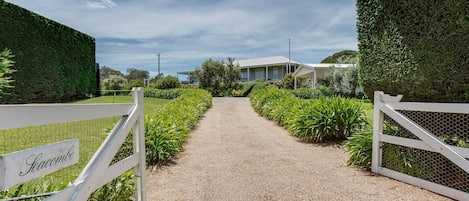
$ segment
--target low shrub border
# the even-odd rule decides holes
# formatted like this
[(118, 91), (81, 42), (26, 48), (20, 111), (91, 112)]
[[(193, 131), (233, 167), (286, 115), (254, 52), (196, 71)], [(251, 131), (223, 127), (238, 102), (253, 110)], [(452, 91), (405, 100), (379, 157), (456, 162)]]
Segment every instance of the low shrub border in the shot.
[(322, 97), (317, 99), (305, 100), (300, 99), (295, 96), (292, 91), (270, 88), (252, 92), (250, 98), (251, 103), (255, 110), (263, 116), (278, 123), (288, 129), (293, 135), (298, 137), (307, 142), (324, 142), (338, 140), (343, 140), (365, 127), (368, 123), (361, 103), (348, 98), (336, 97)]
[(177, 97), (175, 100), (154, 111), (153, 113), (145, 116), (145, 132), (146, 148), (147, 164), (151, 165), (169, 162), (174, 156), (182, 150), (182, 146), (187, 138), (187, 134), (195, 127), (200, 118), (207, 109), (211, 107), (212, 103), (212, 97), (207, 91), (199, 89), (183, 89), (161, 90), (153, 90), (145, 91), (146, 97), (156, 97), (160, 98), (169, 97)]
[[(187, 135), (196, 125), (206, 110), (212, 106), (212, 98), (209, 92), (199, 89), (177, 89), (163, 90), (162, 89), (145, 89), (144, 97), (149, 97), (169, 99), (174, 99), (173, 101), (153, 111), (151, 114), (145, 115), (144, 125), (145, 129), (146, 161), (148, 165), (154, 165), (165, 164), (171, 161), (183, 148), (183, 143), (187, 140)], [(89, 199), (90, 201), (99, 200), (131, 200), (134, 191), (133, 176), (132, 172), (127, 172), (94, 192)], [(125, 144), (121, 147), (120, 152), (116, 156), (125, 156), (128, 151), (132, 152), (132, 136), (129, 134)]]

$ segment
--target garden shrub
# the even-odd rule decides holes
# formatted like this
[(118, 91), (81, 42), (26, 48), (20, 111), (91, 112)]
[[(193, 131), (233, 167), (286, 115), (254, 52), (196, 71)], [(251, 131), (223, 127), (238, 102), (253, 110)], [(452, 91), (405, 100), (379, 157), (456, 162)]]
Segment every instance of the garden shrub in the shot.
[(136, 79), (138, 80), (132, 80), (127, 82), (127, 83), (124, 87), (125, 90), (131, 90), (135, 87), (144, 87), (144, 81), (140, 79)]
[[(187, 135), (196, 125), (200, 118), (207, 109), (211, 107), (212, 101), (210, 94), (207, 91), (199, 89), (175, 89), (169, 91), (173, 91), (172, 94), (181, 94), (173, 101), (156, 110), (153, 114), (146, 115), (145, 120), (145, 134), (147, 163), (152, 164), (167, 163), (178, 153), (182, 150), (182, 144), (187, 140)], [(164, 90), (153, 90), (153, 92), (160, 92)], [(166, 94), (171, 94), (170, 92)]]
[(250, 102), (256, 112), (269, 119), (285, 127), (294, 135), (308, 142), (323, 142), (331, 140), (342, 140), (364, 127), (368, 123), (363, 109), (360, 102), (351, 99), (339, 97), (322, 97), (316, 100), (303, 100), (294, 96), (292, 92), (288, 90), (272, 89), (265, 89), (252, 92), (250, 96)]
[(239, 84), (239, 89), (238, 89), (240, 92), (240, 96), (245, 97), (249, 95), (253, 88), (255, 84), (255, 82), (242, 82), (240, 83)]
[(468, 52), (469, 36), (469, 5), (466, 0), (437, 1), (403, 0), (398, 2), (385, 0), (357, 0), (357, 7), (358, 19), (357, 24), (360, 58), (359, 76), (361, 84), (366, 95), (373, 100), (373, 91), (383, 91), (389, 94), (403, 94), (406, 101), (444, 102), (469, 102), (469, 56)]
[(373, 131), (370, 127), (354, 134), (346, 140), (344, 144), (344, 148), (350, 153), (350, 157), (347, 162), (347, 165), (356, 167), (360, 168), (371, 169), (372, 147)]
[(321, 85), (317, 88), (299, 88), (292, 91), (293, 94), (297, 97), (301, 99), (313, 99), (318, 98), (322, 96), (332, 96), (333, 93), (326, 87)]
[(180, 83), (179, 79), (173, 76), (167, 76), (162, 79), (158, 80), (155, 87), (159, 89), (172, 89), (180, 87), (181, 84)]
[(285, 75), (282, 80), (282, 84), (285, 89), (293, 89), (294, 87), (294, 77), (292, 73), (289, 73), (285, 74)]
[(92, 193), (88, 199), (88, 201), (113, 201), (117, 200), (122, 201), (131, 201), (133, 197), (135, 192), (133, 171), (128, 171), (106, 184)]
[(144, 96), (147, 97), (159, 98), (164, 99), (174, 99), (180, 96), (186, 91), (189, 89), (176, 89), (166, 90), (150, 88), (145, 88), (144, 92)]
[(340, 97), (322, 97), (312, 102), (312, 103), (298, 112), (297, 117), (292, 123), (289, 129), (293, 132), (293, 134), (307, 141), (314, 142), (323, 142), (332, 140), (344, 140), (367, 125), (367, 120), (361, 103), (352, 100), (352, 99)]

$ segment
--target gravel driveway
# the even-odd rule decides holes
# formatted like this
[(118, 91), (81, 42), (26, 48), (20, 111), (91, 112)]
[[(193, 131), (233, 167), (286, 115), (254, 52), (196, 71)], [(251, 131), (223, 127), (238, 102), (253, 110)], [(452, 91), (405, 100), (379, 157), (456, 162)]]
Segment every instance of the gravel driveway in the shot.
[(357, 169), (345, 166), (348, 155), (342, 148), (335, 146), (324, 146), (299, 142), (296, 138), (291, 136), (286, 130), (267, 120), (255, 113), (249, 103), (249, 98), (213, 98), (213, 104), (195, 130), (190, 134), (190, 138), (185, 146), (185, 151), (181, 153), (175, 164), (154, 170), (149, 175), (147, 184), (148, 200), (241, 200), (245, 201), (258, 200), (416, 200), (451, 200), (425, 190), (381, 176), (377, 176)]

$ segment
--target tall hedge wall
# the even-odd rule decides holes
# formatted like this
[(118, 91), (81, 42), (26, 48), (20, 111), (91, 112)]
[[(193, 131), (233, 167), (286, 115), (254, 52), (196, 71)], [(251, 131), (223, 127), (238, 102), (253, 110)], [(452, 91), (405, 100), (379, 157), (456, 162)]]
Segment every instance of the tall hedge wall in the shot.
[(9, 48), (15, 56), (13, 59), (15, 63), (13, 68), (17, 70), (13, 75), (15, 88), (11, 90), (11, 95), (0, 100), (2, 102), (16, 103), (39, 102), (59, 102), (66, 101), (85, 96), (88, 93), (95, 93), (97, 89), (96, 78), (95, 47), (95, 39), (88, 35), (84, 34), (66, 26), (43, 17), (17, 6), (0, 0), (0, 49)]
[(360, 58), (360, 80), (365, 93), (371, 98), (374, 90), (379, 90), (392, 94), (404, 94), (404, 99), (411, 101), (444, 102), (469, 102), (469, 1), (464, 0), (357, 0), (358, 20), (357, 24)]

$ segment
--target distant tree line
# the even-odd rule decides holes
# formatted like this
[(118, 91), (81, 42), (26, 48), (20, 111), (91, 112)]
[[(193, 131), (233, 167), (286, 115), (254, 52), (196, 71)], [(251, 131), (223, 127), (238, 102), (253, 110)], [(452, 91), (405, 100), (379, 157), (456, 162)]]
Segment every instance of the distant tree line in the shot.
[[(127, 74), (124, 75), (123, 73), (110, 67), (105, 66), (100, 69), (101, 90), (130, 90), (134, 87), (143, 87), (147, 86), (161, 89), (165, 89), (176, 88), (180, 86), (180, 82), (176, 77), (172, 76), (165, 76), (161, 73), (151, 78), (148, 71), (144, 70), (140, 70), (135, 68), (131, 68), (127, 69)], [(148, 83), (145, 83), (145, 80), (148, 80)]]

